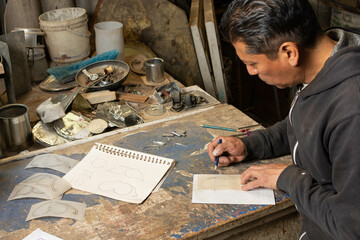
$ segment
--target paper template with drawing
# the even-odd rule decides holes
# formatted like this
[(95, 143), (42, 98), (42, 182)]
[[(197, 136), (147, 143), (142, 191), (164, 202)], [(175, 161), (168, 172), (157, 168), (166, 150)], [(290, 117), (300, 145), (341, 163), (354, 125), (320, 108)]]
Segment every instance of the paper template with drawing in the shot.
[(44, 155), (39, 155), (33, 158), (33, 159), (25, 168), (25, 169), (32, 168), (47, 168), (55, 170), (61, 172), (65, 174), (73, 168), (79, 161), (75, 160), (71, 158), (56, 154), (42, 154)]
[(160, 181), (170, 168), (174, 160), (153, 155), (102, 144), (96, 144), (78, 165), (65, 175), (63, 178), (71, 184), (73, 188), (109, 197), (114, 199), (137, 203), (143, 202)]
[(44, 173), (36, 173), (23, 181), (17, 185), (15, 187), (9, 197), (7, 201), (22, 198), (26, 198), (33, 197), (47, 199), (53, 199), (57, 198), (65, 192), (71, 188), (71, 185), (56, 175)]
[(227, 204), (248, 204), (275, 205), (275, 200), (272, 188), (270, 189), (261, 188), (248, 191), (242, 191), (240, 181), (240, 175), (227, 175), (205, 174), (195, 174), (193, 180), (193, 188), (192, 203), (204, 203)]
[(61, 200), (51, 200), (42, 202), (32, 205), (27, 217), (26, 220), (27, 221), (37, 218), (46, 217), (54, 217), (71, 218), (79, 220), (83, 220), (84, 218), (86, 208), (86, 204), (77, 202)]

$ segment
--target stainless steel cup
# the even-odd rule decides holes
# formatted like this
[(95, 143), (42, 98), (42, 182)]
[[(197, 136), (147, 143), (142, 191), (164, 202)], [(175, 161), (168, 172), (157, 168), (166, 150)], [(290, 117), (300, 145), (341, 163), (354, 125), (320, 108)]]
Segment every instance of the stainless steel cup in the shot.
[(29, 117), (28, 111), (28, 107), (22, 104), (9, 104), (0, 108), (0, 132), (3, 146), (6, 151), (14, 152), (18, 152), (26, 149), (33, 144), (33, 137)]
[(159, 83), (163, 81), (164, 79), (164, 60), (160, 58), (152, 58), (145, 61), (146, 77), (147, 81), (152, 82)]

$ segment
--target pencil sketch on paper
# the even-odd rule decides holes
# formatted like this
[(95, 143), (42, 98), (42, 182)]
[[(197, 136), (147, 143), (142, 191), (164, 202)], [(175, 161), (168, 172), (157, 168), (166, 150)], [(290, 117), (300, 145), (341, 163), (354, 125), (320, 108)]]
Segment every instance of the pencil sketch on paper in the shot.
[(99, 158), (94, 159), (91, 163), (92, 167), (97, 168), (102, 168), (106, 166), (107, 164), (107, 159)]
[[(81, 160), (82, 161), (62, 178), (67, 181), (76, 189), (116, 199), (134, 203), (140, 203), (144, 201), (171, 168), (174, 162), (174, 160), (152, 155), (103, 144), (95, 144), (88, 154)], [(156, 162), (157, 158), (163, 163), (167, 162), (169, 164), (161, 164)], [(111, 152), (103, 149), (112, 149)], [(115, 152), (121, 154), (112, 154)]]
[(74, 167), (78, 162), (77, 160), (71, 159), (71, 158), (56, 154), (42, 154), (44, 155), (39, 155), (33, 158), (33, 159), (25, 168), (25, 169), (32, 168), (46, 168), (55, 170), (64, 173), (66, 173)]
[(81, 186), (85, 185), (92, 180), (93, 176), (93, 171), (86, 169), (81, 169), (78, 174), (74, 176), (70, 179), (67, 179), (68, 182), (72, 182), (76, 185)]
[(199, 177), (198, 180), (197, 184), (198, 190), (235, 190), (242, 191), (241, 188), (243, 186), (240, 182), (240, 176), (238, 175), (207, 175), (203, 177)]
[(194, 203), (228, 204), (258, 204), (275, 205), (275, 200), (274, 195), (272, 189), (260, 188), (249, 191), (241, 191), (240, 175), (209, 174), (208, 174), (194, 174), (193, 184), (192, 201)]
[(24, 184), (41, 187), (41, 186), (48, 187), (53, 191), (55, 192), (57, 190), (56, 187), (56, 181), (60, 178), (55, 175), (45, 174), (41, 173), (43, 174), (35, 174), (30, 177), (22, 182)]
[(108, 170), (109, 172), (122, 175), (127, 177), (128, 178), (133, 179), (131, 178), (136, 179), (140, 181), (143, 181), (143, 174), (140, 170), (133, 168), (125, 166), (116, 166)]
[(37, 188), (33, 186), (23, 184), (19, 184), (15, 186), (8, 199), (8, 201), (16, 199), (25, 198), (36, 198), (47, 199), (51, 199), (46, 193)]
[(134, 198), (137, 197), (136, 188), (132, 185), (128, 183), (118, 180), (116, 181), (110, 181), (102, 183), (99, 184), (99, 189), (102, 191), (109, 191), (115, 194), (122, 196), (129, 195)]
[(47, 201), (38, 203), (33, 205), (32, 206), (30, 210), (26, 219), (26, 221), (31, 220), (37, 218), (52, 216), (53, 217), (62, 217), (71, 218), (75, 219), (80, 220), (84, 219), (86, 204), (81, 203), (77, 202), (61, 200), (50, 200), (52, 201)]
[(71, 185), (59, 177), (55, 175), (44, 173), (38, 173), (33, 175), (16, 185), (11, 194), (10, 195), (8, 201), (16, 198), (33, 197), (49, 199), (54, 199), (61, 195), (65, 192), (71, 188)]

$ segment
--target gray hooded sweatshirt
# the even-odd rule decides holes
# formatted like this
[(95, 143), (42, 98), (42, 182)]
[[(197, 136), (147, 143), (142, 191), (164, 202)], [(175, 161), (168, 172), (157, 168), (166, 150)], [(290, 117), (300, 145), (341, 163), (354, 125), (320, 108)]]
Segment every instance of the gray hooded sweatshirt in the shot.
[(340, 29), (335, 29), (327, 32), (330, 37), (338, 42), (324, 66), (314, 79), (304, 88), (298, 92), (289, 114), (286, 119), (265, 130), (258, 131), (243, 140), (247, 149), (247, 159), (262, 159), (278, 157), (290, 153), (294, 162), (284, 170), (277, 181), (277, 188), (289, 194), (297, 209), (303, 218), (303, 225), (300, 239), (360, 239), (360, 119), (360, 36)]

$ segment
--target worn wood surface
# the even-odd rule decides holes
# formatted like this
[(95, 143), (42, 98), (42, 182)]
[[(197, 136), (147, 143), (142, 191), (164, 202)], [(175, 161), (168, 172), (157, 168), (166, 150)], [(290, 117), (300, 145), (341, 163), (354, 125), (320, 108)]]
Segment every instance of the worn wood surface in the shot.
[[(288, 196), (280, 192), (275, 192), (276, 205), (272, 206), (254, 205), (196, 204), (191, 203), (193, 174), (214, 174), (214, 166), (207, 154), (207, 143), (219, 135), (231, 135), (233, 132), (199, 127), (203, 124), (237, 128), (256, 123), (233, 106), (224, 104), (220, 104), (195, 114), (158, 123), (154, 122), (132, 130), (96, 139), (89, 138), (89, 141), (76, 145), (70, 144), (65, 149), (52, 151), (55, 153), (81, 160), (91, 148), (95, 142), (103, 143), (145, 152), (145, 145), (152, 145), (154, 140), (159, 141), (167, 141), (161, 134), (168, 133), (177, 128), (187, 131), (186, 137), (174, 137), (159, 149), (152, 149), (147, 152), (154, 154), (175, 159), (176, 164), (158, 192), (152, 193), (144, 203), (139, 205), (131, 204), (75, 190), (71, 190), (64, 195), (63, 199), (77, 201), (87, 204), (85, 219), (81, 221), (70, 219), (50, 217), (24, 222), (31, 205), (44, 200), (22, 199), (7, 202), (8, 197), (15, 185), (35, 173), (45, 171), (41, 169), (23, 169), (31, 161), (31, 157), (0, 165), (0, 239), (22, 239), (37, 228), (64, 239), (203, 239), (240, 227), (267, 216), (272, 215), (293, 205)], [(239, 174), (255, 162), (238, 163), (228, 168), (220, 168), (219, 174)], [(287, 156), (270, 161), (281, 163), (290, 163), (290, 157)], [(48, 172), (63, 176), (55, 171), (45, 170)], [(255, 163), (257, 164), (270, 162), (263, 160)]]

